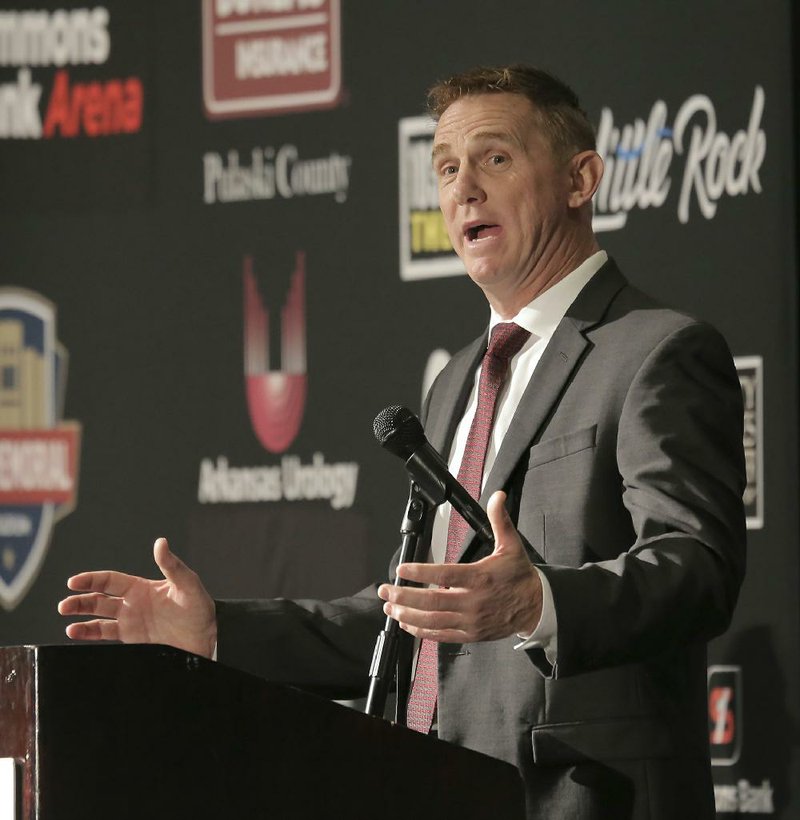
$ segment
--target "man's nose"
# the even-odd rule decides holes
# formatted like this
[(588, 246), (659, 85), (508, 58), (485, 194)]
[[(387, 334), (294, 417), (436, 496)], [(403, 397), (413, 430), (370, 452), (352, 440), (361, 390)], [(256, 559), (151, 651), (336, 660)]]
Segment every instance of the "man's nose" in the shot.
[(453, 187), (453, 196), (457, 204), (464, 205), (471, 203), (481, 202), (485, 200), (485, 193), (472, 169), (462, 166), (458, 172), (458, 176)]

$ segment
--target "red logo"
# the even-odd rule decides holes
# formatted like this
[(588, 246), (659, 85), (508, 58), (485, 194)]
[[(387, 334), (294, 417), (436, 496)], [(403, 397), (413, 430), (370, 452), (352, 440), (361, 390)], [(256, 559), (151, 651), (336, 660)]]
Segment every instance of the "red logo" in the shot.
[(203, 94), (206, 113), (211, 118), (250, 116), (331, 107), (339, 100), (341, 80), (341, 25), (339, 0), (286, 0), (280, 3), (266, 4), (257, 0), (203, 0)]
[(742, 695), (741, 668), (737, 666), (711, 666), (708, 671), (708, 690), (709, 738), (711, 750), (712, 765), (733, 765), (739, 758), (741, 751), (741, 737), (742, 733), (741, 716)]
[(285, 451), (297, 436), (303, 417), (307, 387), (306, 364), (305, 285), (305, 254), (298, 251), (286, 301), (281, 310), (280, 327), (281, 349), (281, 370), (275, 371), (269, 370), (269, 310), (263, 304), (253, 271), (252, 257), (246, 257), (244, 264), (244, 357), (247, 399), (252, 426), (259, 440), (268, 451), (278, 453)]

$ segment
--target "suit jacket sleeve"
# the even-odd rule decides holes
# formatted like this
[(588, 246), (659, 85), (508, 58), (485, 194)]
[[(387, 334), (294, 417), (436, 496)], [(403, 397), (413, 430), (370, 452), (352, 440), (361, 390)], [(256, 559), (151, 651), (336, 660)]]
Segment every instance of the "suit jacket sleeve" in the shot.
[(382, 602), (377, 596), (377, 586), (371, 586), (352, 596), (332, 601), (282, 599), (217, 601), (218, 643), (218, 660), (227, 664), (275, 682), (293, 685), (330, 697), (349, 698), (364, 695), (368, 687), (369, 664), (376, 637), (383, 624)]

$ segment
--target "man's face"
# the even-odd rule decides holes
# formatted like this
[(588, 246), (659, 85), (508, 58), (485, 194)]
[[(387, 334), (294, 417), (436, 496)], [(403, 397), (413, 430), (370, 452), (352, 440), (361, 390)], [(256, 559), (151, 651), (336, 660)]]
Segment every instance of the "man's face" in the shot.
[(433, 152), (433, 167), (439, 183), (439, 202), (453, 247), (464, 263), (470, 277), (490, 294), (504, 295), (515, 293), (538, 277), (547, 277), (550, 264), (557, 263), (563, 241), (572, 228), (567, 201), (570, 186), (569, 163), (557, 160), (548, 141), (537, 126), (532, 103), (520, 94), (487, 93), (465, 96), (449, 106), (441, 116), (436, 129)]

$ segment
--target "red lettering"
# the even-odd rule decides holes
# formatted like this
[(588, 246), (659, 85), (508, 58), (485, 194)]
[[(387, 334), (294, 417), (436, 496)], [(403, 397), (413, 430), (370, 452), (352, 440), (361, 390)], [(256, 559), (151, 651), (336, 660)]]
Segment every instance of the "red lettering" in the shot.
[(69, 137), (74, 137), (79, 134), (80, 116), (86, 94), (86, 85), (82, 84), (75, 84), (72, 89), (72, 96), (69, 108), (70, 108), (68, 127), (65, 123), (63, 130), (63, 135)]
[(135, 76), (125, 80), (113, 79), (104, 82), (74, 83), (71, 87), (67, 70), (61, 70), (56, 73), (43, 128), (43, 137), (51, 138), (59, 133), (65, 137), (75, 137), (82, 133), (89, 137), (95, 137), (123, 133), (134, 133), (140, 130), (142, 122), (144, 95), (141, 81)]
[(43, 128), (43, 138), (50, 138), (54, 135), (59, 128), (64, 136), (74, 136), (77, 130), (76, 124), (70, 123), (70, 99), (69, 76), (67, 70), (59, 70), (55, 76), (55, 80), (49, 103)]
[[(94, 137), (107, 132), (106, 119), (106, 107), (103, 93), (99, 82), (93, 82), (85, 86), (83, 114), (83, 127), (87, 136)], [(76, 96), (80, 86), (76, 85), (74, 90)]]
[(141, 81), (135, 77), (126, 79), (125, 86), (124, 119), (123, 120), (122, 130), (128, 133), (137, 132), (141, 127), (142, 122), (143, 104), (144, 95)]
[(105, 91), (105, 97), (107, 109), (106, 114), (109, 130), (113, 133), (118, 133), (124, 131), (122, 110), (123, 102), (123, 88), (122, 83), (118, 80), (114, 80), (107, 83)]

